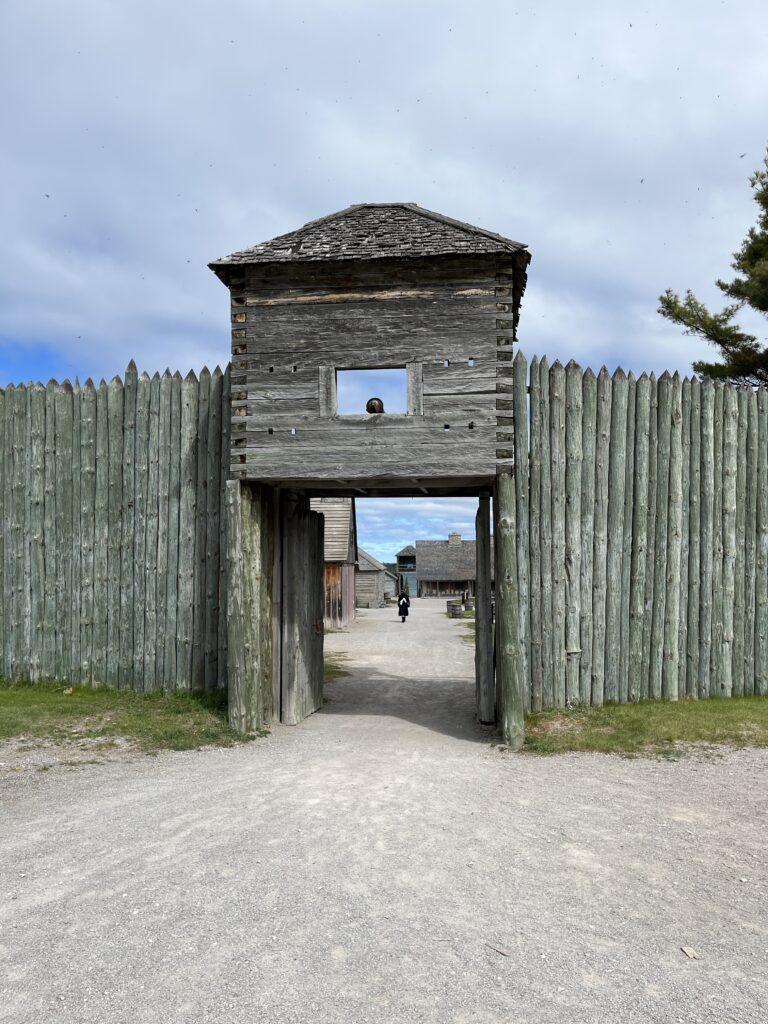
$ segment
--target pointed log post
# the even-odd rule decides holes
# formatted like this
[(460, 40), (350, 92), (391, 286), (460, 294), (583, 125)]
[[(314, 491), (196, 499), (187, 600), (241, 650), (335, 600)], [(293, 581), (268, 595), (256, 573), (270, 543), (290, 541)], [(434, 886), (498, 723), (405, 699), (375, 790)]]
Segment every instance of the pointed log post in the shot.
[(476, 565), (475, 662), (477, 717), (482, 724), (492, 724), (495, 720), (494, 668), (493, 663), (493, 626), (491, 618), (491, 561), (490, 498), (481, 495), (476, 516)]
[(495, 526), (496, 564), (496, 665), (499, 721), (504, 742), (513, 750), (520, 750), (524, 740), (524, 705), (517, 638), (516, 515), (514, 479), (510, 473), (499, 473), (496, 479), (496, 500), (497, 516)]

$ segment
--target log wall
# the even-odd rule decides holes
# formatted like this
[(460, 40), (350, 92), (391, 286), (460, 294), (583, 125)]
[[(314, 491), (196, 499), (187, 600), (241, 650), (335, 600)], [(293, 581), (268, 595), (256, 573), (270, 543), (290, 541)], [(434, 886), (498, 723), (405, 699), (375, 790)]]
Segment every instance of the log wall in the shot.
[(226, 591), (224, 488), (228, 465), (230, 409), (229, 370), (189, 374), (139, 375), (132, 362), (124, 378), (98, 384), (49, 383), (0, 389), (0, 675), (11, 680), (60, 680), (75, 684), (116, 686), (142, 691), (207, 690), (227, 685), (227, 645), (223, 596)]
[(581, 704), (768, 694), (768, 393), (666, 374), (661, 376), (585, 371), (573, 362), (566, 366), (517, 354), (514, 362), (515, 474), (518, 606), (516, 627), (526, 708), (531, 709)]
[[(525, 276), (518, 257), (493, 255), (404, 260), (345, 261), (340, 264), (237, 266), (228, 270), (232, 324), (232, 478), (347, 492), (362, 480), (368, 493), (423, 493), (425, 483), (432, 493), (476, 493), (481, 486), (491, 487), (496, 470), (497, 412), (497, 364), (512, 353), (514, 293)], [(339, 415), (337, 407), (336, 370), (386, 367), (407, 369), (407, 415)]]

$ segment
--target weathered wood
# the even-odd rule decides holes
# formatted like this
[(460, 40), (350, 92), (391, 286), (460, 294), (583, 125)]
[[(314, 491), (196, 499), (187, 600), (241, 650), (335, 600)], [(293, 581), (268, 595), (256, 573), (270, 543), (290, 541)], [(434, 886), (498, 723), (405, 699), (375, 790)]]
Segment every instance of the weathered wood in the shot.
[(138, 384), (138, 375), (135, 364), (132, 360), (126, 371), (123, 392), (123, 456), (121, 565), (120, 572), (120, 633), (119, 684), (121, 688), (132, 688), (135, 673), (134, 660), (134, 614), (135, 514), (136, 508), (135, 479), (136, 431), (136, 408)]
[(148, 429), (147, 442), (147, 479), (145, 524), (146, 536), (143, 568), (144, 572), (144, 609), (143, 632), (144, 642), (142, 672), (144, 691), (162, 690), (162, 678), (157, 677), (157, 654), (158, 592), (160, 576), (158, 569), (158, 544), (160, 511), (159, 466), (160, 392), (160, 377), (156, 372), (149, 383)]
[(97, 396), (93, 383), (89, 378), (81, 389), (80, 408), (81, 415), (80, 438), (81, 445), (80, 529), (81, 554), (80, 559), (80, 678), (83, 683), (93, 684), (93, 655), (95, 610), (94, 599), (96, 501), (96, 444), (97, 422)]
[(550, 369), (546, 356), (539, 362), (540, 395), (539, 418), (539, 431), (541, 438), (540, 521), (541, 585), (542, 707), (551, 707), (555, 704), (552, 615), (552, 514), (551, 491), (550, 400)]
[(735, 445), (735, 506), (734, 513), (735, 543), (733, 633), (732, 662), (732, 696), (742, 696), (745, 692), (745, 602), (746, 598), (745, 585), (746, 581), (745, 566), (746, 488), (748, 393), (741, 387), (736, 393), (738, 408), (737, 431)]
[(648, 514), (646, 536), (646, 561), (643, 627), (643, 649), (640, 682), (639, 699), (649, 699), (650, 693), (652, 627), (653, 622), (655, 546), (658, 465), (657, 454), (658, 426), (658, 382), (652, 372), (649, 377), (650, 389), (648, 492)]
[(170, 692), (175, 689), (178, 679), (177, 650), (179, 597), (179, 558), (181, 490), (181, 450), (182, 382), (179, 374), (174, 374), (171, 383), (170, 444), (168, 524), (168, 563), (167, 567), (164, 684), (165, 691)]
[[(298, 496), (294, 493), (288, 492), (284, 495), (281, 507), (282, 567), (283, 571), (282, 590), (282, 644), (281, 667), (282, 675), (281, 720), (284, 725), (296, 725), (301, 719), (301, 694), (303, 666), (300, 659), (301, 625), (298, 619), (303, 606), (300, 602), (303, 547), (303, 532), (300, 527), (301, 515)], [(231, 651), (233, 639), (231, 633), (228, 642)], [(230, 585), (229, 593), (231, 598), (234, 588)], [(230, 673), (234, 662), (230, 659)]]
[(198, 414), (198, 381), (191, 371), (181, 383), (180, 471), (179, 506), (178, 575), (178, 603), (177, 620), (176, 689), (189, 690), (193, 685), (193, 660), (196, 550), (196, 533)]
[(580, 570), (580, 612), (579, 643), (581, 650), (579, 662), (579, 703), (589, 705), (591, 701), (593, 635), (592, 604), (595, 497), (595, 476), (597, 413), (597, 380), (592, 370), (588, 368), (582, 378), (582, 443), (581, 514), (580, 539), (581, 547)]
[(71, 530), (72, 559), (68, 638), (71, 651), (69, 681), (76, 684), (81, 682), (80, 618), (81, 576), (81, 527), (80, 523), (81, 503), (81, 389), (76, 376), (73, 388), (72, 455), (72, 464), (70, 468), (72, 485)]
[(495, 527), (496, 621), (496, 677), (500, 731), (504, 742), (513, 750), (521, 749), (524, 739), (524, 698), (520, 668), (517, 620), (516, 503), (514, 476), (508, 473), (500, 473), (496, 480), (496, 506), (498, 511)]
[(219, 576), (220, 552), (220, 530), (219, 515), (221, 480), (221, 460), (220, 456), (222, 401), (222, 372), (217, 366), (210, 379), (210, 393), (206, 450), (206, 487), (205, 491), (206, 501), (205, 529), (206, 533), (205, 564), (205, 613), (204, 657), (205, 689), (209, 691), (216, 688), (218, 681)]
[(147, 604), (146, 585), (147, 579), (145, 570), (146, 560), (149, 460), (150, 401), (151, 395), (151, 382), (147, 373), (142, 373), (137, 380), (134, 445), (134, 536), (133, 559), (134, 584), (133, 607), (133, 657), (131, 687), (140, 691), (144, 689), (145, 620)]
[(109, 468), (110, 464), (108, 410), (108, 387), (102, 379), (96, 393), (95, 469), (93, 543), (93, 620), (91, 666), (91, 681), (94, 686), (105, 685), (107, 678), (109, 571)]
[(206, 590), (207, 536), (207, 489), (208, 483), (207, 470), (208, 462), (207, 449), (208, 445), (211, 374), (205, 366), (201, 372), (198, 384), (198, 409), (196, 447), (197, 464), (196, 471), (195, 528), (194, 601), (192, 688), (199, 691), (205, 689)]
[(678, 694), (681, 699), (685, 698), (687, 691), (687, 636), (688, 626), (690, 538), (690, 463), (691, 427), (691, 380), (686, 377), (682, 382), (681, 399), (681, 531), (678, 614)]
[(620, 656), (621, 652), (622, 566), (626, 472), (628, 385), (625, 373), (620, 368), (613, 374), (609, 450), (606, 585), (605, 670), (604, 702), (616, 703), (619, 699)]
[(495, 697), (493, 643), (493, 626), (491, 608), (491, 524), (490, 501), (488, 497), (480, 497), (475, 521), (476, 543), (476, 594), (475, 617), (475, 655), (476, 711), (478, 720), (483, 723), (495, 722)]
[[(312, 698), (311, 712), (317, 711), (322, 705), (324, 664), (323, 659), (324, 577), (324, 535), (323, 516), (311, 510), (309, 515), (312, 545), (311, 575), (312, 601), (310, 621), (311, 659), (311, 674), (310, 679)], [(271, 646), (268, 629), (263, 628), (269, 624), (271, 608), (268, 601), (271, 590), (269, 583), (266, 579), (261, 589), (262, 599), (259, 618), (262, 649), (262, 669), (264, 680), (263, 686), (264, 696), (268, 695), (271, 667), (269, 660)], [(262, 563), (265, 568), (265, 576), (271, 564), (271, 553), (268, 542), (270, 530), (262, 532)], [(265, 501), (264, 506), (265, 519), (270, 506)]]
[(5, 566), (6, 547), (5, 536), (7, 520), (6, 515), (7, 510), (6, 493), (8, 484), (6, 462), (7, 453), (6, 430), (6, 396), (5, 389), (0, 386), (0, 523), (2, 527), (0, 531), (0, 674), (5, 674), (5, 644), (9, 628), (6, 622), (6, 612), (5, 595), (7, 591), (7, 584)]
[(18, 400), (19, 393), (22, 389), (9, 385), (6, 394), (8, 427), (7, 432), (7, 454), (6, 531), (5, 547), (6, 561), (3, 599), (4, 605), (4, 617), (6, 624), (6, 648), (4, 652), (4, 663), (3, 676), (7, 679), (13, 679), (15, 671), (16, 649), (20, 636), (20, 623), (16, 615), (18, 538), (20, 534), (17, 524), (19, 509), (19, 499), (17, 475), (20, 467), (18, 455), (19, 442), (17, 438), (17, 431), (20, 418)]
[(700, 623), (701, 521), (701, 384), (697, 377), (691, 382), (690, 412), (689, 539), (687, 610), (687, 644), (686, 698), (698, 698)]
[(541, 526), (542, 429), (539, 359), (535, 356), (531, 361), (529, 374), (530, 384), (530, 418), (531, 428), (529, 462), (529, 563), (530, 649), (531, 707), (535, 712), (542, 709), (543, 666), (542, 661), (542, 630)]
[(712, 381), (705, 379), (701, 384), (700, 473), (700, 596), (698, 674), (698, 697), (703, 699), (709, 697), (712, 641), (712, 597), (714, 552), (713, 543), (714, 515), (714, 406), (715, 390)]
[[(164, 660), (158, 661), (154, 647), (156, 637), (166, 635), (167, 608), (158, 624), (155, 603), (161, 586), (156, 562), (162, 516), (165, 532), (175, 518), (178, 548), (179, 482), (177, 459), (175, 510), (170, 508), (170, 429), (173, 416), (173, 386), (169, 377), (164, 493), (160, 491), (159, 444), (160, 378), (137, 380), (133, 365), (127, 376), (133, 375), (133, 419), (125, 417), (125, 388), (117, 377), (108, 385), (56, 383), (0, 390), (0, 674), (12, 679), (43, 679), (141, 688), (146, 674), (148, 688), (162, 681)], [(214, 490), (204, 522), (212, 537), (204, 568), (212, 581), (204, 596), (217, 632), (219, 623), (220, 502), (221, 428), (221, 371), (213, 384), (219, 409), (213, 428), (210, 465), (205, 468)], [(127, 619), (132, 640), (130, 651), (122, 647)], [(219, 641), (215, 631), (209, 645), (216, 657)], [(133, 583), (126, 595), (124, 564)], [(167, 598), (167, 571), (162, 578), (162, 593)], [(192, 439), (197, 444), (197, 404)], [(176, 594), (178, 569), (175, 565), (172, 591)], [(126, 469), (126, 444), (132, 469)], [(180, 434), (178, 411), (174, 423)]]
[(747, 394), (748, 404), (747, 417), (746, 486), (745, 555), (745, 616), (744, 639), (744, 694), (749, 697), (755, 693), (755, 605), (756, 583), (756, 521), (759, 466), (758, 461), (758, 400), (756, 391), (750, 390)]
[(634, 494), (634, 469), (636, 402), (636, 379), (631, 371), (627, 377), (627, 421), (622, 546), (622, 565), (620, 619), (620, 651), (618, 693), (619, 702), (624, 703), (628, 700), (629, 682), (630, 593), (631, 583), (632, 536)]
[(651, 699), (661, 699), (663, 690), (664, 630), (665, 617), (669, 481), (671, 413), (671, 395), (672, 383), (669, 373), (664, 373), (658, 381), (657, 430), (657, 447), (656, 451), (657, 475), (656, 481), (657, 489), (654, 552), (654, 595), (651, 628), (649, 694)]
[(724, 387), (716, 383), (715, 388), (713, 429), (714, 449), (713, 521), (712, 605), (712, 645), (710, 655), (710, 685), (709, 696), (719, 696), (722, 692), (722, 669), (724, 630), (723, 611), (723, 451), (724, 427)]
[(42, 658), (44, 622), (45, 554), (44, 511), (45, 487), (45, 391), (42, 385), (36, 384), (29, 388), (30, 445), (29, 454), (29, 526), (27, 534), (30, 562), (29, 592), (30, 608), (30, 643), (27, 673), (31, 681), (38, 681), (42, 675)]
[[(167, 615), (167, 598), (169, 583), (169, 549), (171, 430), (171, 416), (173, 377), (167, 369), (159, 380), (157, 460), (158, 490), (158, 504), (156, 582), (156, 621), (155, 664), (152, 670), (155, 687), (164, 690), (166, 685), (166, 647), (168, 643), (175, 646), (175, 638), (166, 635)], [(174, 569), (171, 586), (175, 589), (176, 573)]]
[[(422, 369), (421, 363), (415, 362), (410, 362), (406, 364), (407, 376), (407, 391), (408, 413), (414, 416), (424, 414), (424, 395)], [(455, 403), (458, 396), (451, 396)], [(458, 408), (467, 408), (462, 403)]]
[(21, 386), (13, 390), (13, 477), (12, 482), (13, 504), (13, 516), (11, 521), (12, 579), (12, 612), (11, 621), (12, 633), (11, 678), (20, 679), (24, 678), (27, 653), (28, 622), (25, 617), (26, 568), (24, 539), (27, 502), (26, 467), (29, 448), (27, 441), (28, 407), (28, 395), (26, 387)]
[(56, 613), (56, 654), (55, 677), (60, 680), (69, 680), (71, 673), (71, 649), (72, 605), (70, 599), (72, 592), (72, 541), (73, 489), (72, 484), (73, 390), (71, 384), (66, 382), (57, 388), (55, 399), (56, 409), (56, 542), (57, 546)]
[(566, 644), (565, 623), (566, 605), (565, 588), (565, 463), (566, 459), (565, 404), (565, 391), (566, 377), (565, 370), (560, 362), (556, 360), (550, 371), (551, 478), (552, 535), (552, 635), (553, 657), (553, 694), (555, 706), (564, 706), (566, 698)]
[(23, 549), (21, 586), (20, 596), (22, 617), (22, 631), (19, 661), (19, 678), (28, 678), (31, 655), (32, 636), (31, 581), (32, 574), (31, 549), (28, 539), (31, 531), (31, 465), (29, 455), (31, 447), (31, 416), (30, 405), (32, 384), (25, 389), (22, 428), (23, 436), (22, 449), (24, 461), (22, 471), (22, 527)]
[(636, 382), (633, 476), (633, 492), (629, 613), (629, 636), (627, 646), (628, 666), (626, 700), (633, 702), (639, 700), (642, 694), (643, 634), (645, 606), (645, 582), (647, 559), (647, 549), (649, 466), (649, 446), (651, 399), (651, 382), (644, 373)]
[[(580, 624), (581, 618), (581, 530), (582, 508), (581, 504), (583, 415), (582, 378), (581, 368), (572, 360), (566, 368), (565, 421), (565, 543), (564, 554), (565, 576), (565, 639), (566, 661), (565, 701), (568, 706), (580, 702), (580, 672), (581, 650)], [(518, 534), (520, 531), (520, 521), (518, 516)], [(518, 550), (518, 559), (522, 556)]]
[(679, 641), (680, 592), (682, 525), (682, 392), (680, 376), (676, 373), (671, 382), (669, 396), (670, 417), (669, 432), (669, 463), (668, 472), (666, 558), (666, 592), (665, 596), (662, 665), (662, 696), (669, 700), (677, 700), (679, 695)]
[(527, 708), (531, 707), (530, 636), (529, 540), (529, 445), (527, 383), (527, 361), (519, 350), (513, 361), (514, 463), (516, 500), (518, 589), (518, 640), (520, 647), (520, 666), (521, 680)]
[[(56, 669), (56, 600), (57, 596), (56, 577), (57, 570), (56, 561), (57, 552), (56, 539), (56, 479), (55, 384), (51, 380), (45, 390), (45, 430), (44, 451), (45, 467), (43, 527), (45, 540), (44, 621), (42, 657), (42, 679), (54, 680)], [(7, 491), (7, 467), (6, 474), (6, 495)], [(5, 429), (10, 429), (9, 423)]]
[(230, 727), (241, 733), (248, 732), (251, 703), (248, 682), (244, 629), (245, 625), (244, 588), (246, 584), (244, 566), (242, 485), (236, 481), (230, 481), (225, 485), (228, 544), (228, 627), (230, 635), (228, 676), (229, 680), (228, 715)]
[(722, 642), (718, 674), (719, 696), (733, 696), (733, 672), (735, 617), (735, 597), (736, 583), (735, 576), (737, 536), (736, 531), (737, 468), (738, 404), (736, 389), (730, 385), (724, 388), (722, 500), (723, 504), (722, 531), (723, 555), (722, 584)]
[(601, 706), (605, 700), (606, 638), (606, 612), (607, 564), (609, 461), (612, 395), (611, 380), (607, 370), (604, 366), (598, 376), (597, 385), (594, 524), (594, 535), (592, 617), (593, 627), (591, 704)]
[(109, 458), (108, 481), (108, 628), (105, 682), (112, 687), (119, 686), (120, 658), (120, 630), (123, 512), (124, 389), (119, 377), (114, 377), (108, 384), (108, 440)]
[[(223, 501), (225, 492), (225, 482), (229, 475), (231, 408), (231, 374), (229, 364), (224, 371), (222, 386), (221, 476), (220, 529), (219, 549), (221, 554), (221, 574), (219, 586), (218, 666), (218, 683), (220, 687), (226, 687), (228, 666), (227, 648), (228, 644), (227, 615), (227, 582), (228, 562), (224, 555), (227, 549), (227, 519), (224, 513)], [(279, 702), (275, 706), (279, 712)]]
[(754, 695), (759, 696), (768, 695), (768, 390), (762, 388), (757, 391), (758, 429), (756, 517), (756, 572), (755, 595), (755, 642)]

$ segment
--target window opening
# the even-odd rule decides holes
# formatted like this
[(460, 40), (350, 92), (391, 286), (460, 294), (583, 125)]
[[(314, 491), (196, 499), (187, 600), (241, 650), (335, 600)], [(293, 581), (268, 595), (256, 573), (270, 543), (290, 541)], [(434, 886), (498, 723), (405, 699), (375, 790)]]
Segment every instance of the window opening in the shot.
[(398, 368), (363, 369), (345, 369), (336, 371), (337, 396), (337, 410), (340, 415), (387, 414), (406, 414), (408, 410), (408, 384), (406, 367)]

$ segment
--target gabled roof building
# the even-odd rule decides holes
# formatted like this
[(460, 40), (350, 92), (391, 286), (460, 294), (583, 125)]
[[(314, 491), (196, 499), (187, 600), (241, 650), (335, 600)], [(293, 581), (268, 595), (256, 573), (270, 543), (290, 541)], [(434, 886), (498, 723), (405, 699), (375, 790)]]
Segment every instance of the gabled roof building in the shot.
[(357, 554), (356, 520), (354, 498), (330, 496), (310, 499), (311, 510), (324, 516), (324, 591), (325, 595), (324, 620), (326, 628), (339, 628), (345, 626), (354, 618), (355, 602), (355, 566)]
[(356, 600), (358, 607), (375, 608), (383, 607), (387, 596), (392, 594), (396, 591), (397, 580), (396, 576), (387, 570), (383, 564), (361, 548), (358, 548), (358, 564), (355, 578)]

